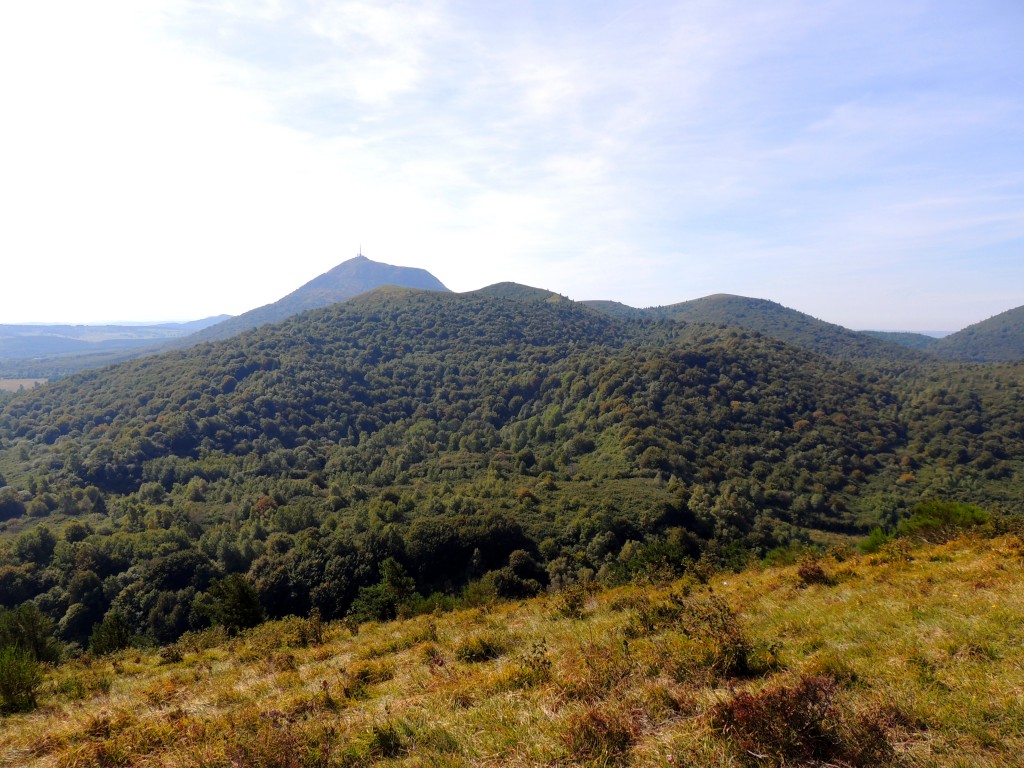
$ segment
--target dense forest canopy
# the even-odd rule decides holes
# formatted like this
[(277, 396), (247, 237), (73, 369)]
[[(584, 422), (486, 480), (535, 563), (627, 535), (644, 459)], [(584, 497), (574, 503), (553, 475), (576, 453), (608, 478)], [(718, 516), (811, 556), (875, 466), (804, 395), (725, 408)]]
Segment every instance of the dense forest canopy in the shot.
[(1024, 477), (1021, 365), (942, 364), (917, 356), (824, 355), (746, 329), (600, 311), (536, 289), (505, 284), (462, 295), (389, 288), (220, 341), (85, 373), (0, 400), (0, 604), (10, 610), (29, 602), (53, 623), (60, 639), (84, 645), (121, 622), (162, 643), (203, 624), (318, 611), (322, 617), (386, 617), (418, 600), (440, 605), (454, 593), (516, 597), (594, 577), (613, 579), (702, 557), (724, 565), (814, 536), (864, 533), (876, 525), (891, 527), (921, 498), (953, 499), (1015, 513)]
[(637, 310), (621, 304), (603, 301), (587, 302), (594, 309), (619, 317), (641, 317), (737, 327), (758, 333), (823, 354), (837, 357), (880, 360), (885, 359), (908, 362), (923, 360), (922, 356), (895, 340), (855, 331), (814, 318), (806, 314), (769, 300), (726, 294), (716, 294), (671, 305)]

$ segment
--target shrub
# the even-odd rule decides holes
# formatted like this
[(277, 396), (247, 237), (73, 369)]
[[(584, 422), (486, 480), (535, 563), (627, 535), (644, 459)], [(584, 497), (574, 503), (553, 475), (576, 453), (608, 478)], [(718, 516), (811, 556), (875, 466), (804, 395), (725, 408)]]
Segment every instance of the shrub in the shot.
[(553, 664), (548, 655), (546, 643), (542, 640), (533, 644), (529, 653), (517, 659), (515, 663), (508, 666), (498, 677), (493, 686), (494, 690), (501, 691), (524, 689), (545, 683), (551, 678)]
[(69, 700), (74, 701), (83, 700), (86, 696), (86, 686), (84, 680), (80, 677), (76, 675), (72, 675), (63, 679), (54, 686), (54, 691)]
[(358, 622), (376, 621), (380, 622), (394, 620), (397, 616), (397, 602), (392, 591), (384, 584), (378, 584), (371, 586), (365, 586), (360, 588), (357, 595), (350, 608), (350, 615)]
[(725, 601), (712, 593), (685, 598), (682, 602), (679, 623), (680, 629), (702, 648), (702, 663), (712, 673), (724, 676), (742, 676), (752, 673), (750, 655), (752, 651), (752, 645), (743, 630), (736, 615)]
[(757, 693), (741, 692), (729, 701), (721, 703), (712, 710), (712, 722), (737, 748), (741, 759), (749, 764), (773, 764), (779, 766), (794, 764), (838, 762), (850, 766), (873, 766), (892, 763), (894, 752), (879, 722), (847, 717), (837, 706), (837, 685), (834, 680), (821, 676), (803, 676), (793, 685), (766, 689)]
[(492, 592), (497, 596), (504, 599), (519, 599), (531, 597), (539, 593), (541, 589), (540, 583), (536, 579), (522, 578), (510, 565), (499, 569), (490, 571), (483, 576), (481, 581), (485, 589)]
[(822, 566), (819, 558), (813, 555), (808, 555), (801, 559), (797, 569), (797, 574), (803, 585), (812, 585), (816, 584), (825, 585), (830, 585), (835, 582)]
[(964, 531), (989, 523), (990, 515), (975, 505), (956, 502), (944, 502), (936, 500), (929, 500), (918, 504), (912, 509), (910, 518), (900, 523), (898, 533), (902, 536), (919, 539), (931, 543), (938, 543), (946, 541)]
[(401, 609), (414, 601), (418, 596), (415, 590), (415, 581), (395, 558), (389, 557), (380, 564), (381, 581), (374, 585), (361, 587), (348, 612), (358, 621), (387, 621), (395, 619), (400, 613), (410, 613)]
[(554, 600), (555, 613), (562, 617), (574, 619), (581, 619), (585, 616), (588, 591), (586, 585), (575, 583), (566, 587), (558, 593)]
[(26, 509), (17, 492), (12, 488), (6, 487), (6, 482), (0, 476), (0, 521), (25, 515)]
[(36, 695), (42, 682), (42, 671), (41, 666), (32, 653), (13, 646), (0, 648), (0, 708), (4, 713), (28, 711), (36, 707)]
[(324, 636), (324, 626), (319, 609), (313, 608), (308, 618), (289, 616), (281, 619), (270, 625), (269, 632), (273, 637), (277, 647), (305, 647), (322, 644)]
[(894, 539), (881, 547), (877, 555), (880, 561), (889, 564), (898, 564), (907, 563), (913, 560), (910, 543), (904, 539)]
[(55, 662), (59, 659), (59, 649), (52, 636), (54, 624), (34, 603), (26, 602), (11, 611), (0, 608), (0, 647), (17, 647), (25, 651), (38, 661)]
[(654, 601), (644, 598), (636, 601), (634, 614), (626, 628), (627, 637), (637, 637), (675, 629), (689, 639), (688, 661), (676, 665), (682, 675), (689, 665), (689, 671), (722, 676), (744, 676), (755, 672), (751, 657), (753, 646), (747, 637), (736, 615), (724, 600), (710, 592), (690, 594), (688, 588), (670, 594), (666, 600)]
[(784, 546), (778, 546), (768, 551), (763, 558), (765, 565), (776, 567), (781, 566), (793, 565), (800, 561), (806, 554), (806, 548), (802, 543), (796, 542), (792, 542)]
[(865, 554), (873, 554), (878, 552), (887, 544), (892, 540), (892, 536), (884, 531), (881, 527), (876, 527), (870, 531), (866, 539), (860, 542), (859, 547), (860, 551)]
[(117, 611), (111, 611), (104, 620), (95, 626), (89, 640), (89, 648), (95, 655), (104, 655), (128, 647), (135, 638), (135, 634), (132, 630), (127, 620), (123, 614)]

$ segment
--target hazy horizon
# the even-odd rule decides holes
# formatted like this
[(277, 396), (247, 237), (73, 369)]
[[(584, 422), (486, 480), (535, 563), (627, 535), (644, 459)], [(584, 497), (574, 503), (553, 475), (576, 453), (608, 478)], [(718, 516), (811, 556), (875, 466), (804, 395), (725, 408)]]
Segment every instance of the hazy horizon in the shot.
[[(64, 322), (42, 321), (31, 321), (11, 323), (0, 323), (0, 327), (20, 325), (45, 327), (50, 326), (155, 326), (165, 324), (187, 324), (220, 316), (226, 318), (234, 316), (220, 312), (200, 318), (182, 318), (147, 320), (127, 320), (123, 319), (105, 320), (100, 320), (93, 322)], [(892, 333), (916, 333), (941, 338), (962, 329), (946, 330), (930, 330), (910, 331), (906, 329), (876, 328), (863, 327), (851, 329), (859, 331), (872, 331)], [(537, 288), (548, 290), (564, 295), (557, 288), (549, 286), (530, 286)], [(675, 302), (669, 302), (669, 304), (679, 303), (705, 297), (688, 297)], [(644, 309), (666, 305), (646, 304), (635, 308)], [(598, 298), (572, 300), (576, 301), (592, 301), (603, 300)], [(241, 314), (259, 307), (252, 307), (237, 314)], [(768, 297), (748, 297), (751, 298), (773, 300)], [(488, 286), (480, 286), (467, 292), (471, 292)], [(292, 291), (287, 290), (279, 299), (285, 296)], [(799, 311), (804, 311), (797, 307), (787, 307)], [(826, 318), (816, 318), (830, 323)], [(310, 280), (319, 276), (312, 276)]]

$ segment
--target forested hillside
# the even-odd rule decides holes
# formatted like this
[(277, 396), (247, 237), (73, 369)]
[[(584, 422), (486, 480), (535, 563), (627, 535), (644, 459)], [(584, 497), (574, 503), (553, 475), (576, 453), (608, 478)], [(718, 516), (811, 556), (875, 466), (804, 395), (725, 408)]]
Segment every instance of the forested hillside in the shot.
[(229, 606), (249, 605), (239, 623), (316, 609), (322, 617), (392, 617), (401, 605), (443, 605), (455, 595), (521, 596), (595, 577), (614, 580), (699, 559), (726, 566), (795, 542), (894, 525), (905, 509), (924, 497), (955, 499), (1015, 513), (1022, 490), (1024, 451), (1020, 365), (961, 366), (863, 359), (841, 362), (757, 333), (679, 321), (613, 317), (544, 291), (504, 285), (461, 295), (388, 288), (222, 341), (85, 373), (0, 402), (0, 599), (9, 609), (29, 600), (56, 623), (59, 638), (84, 645), (101, 629), (120, 622), (162, 643), (227, 616)]
[(689, 301), (639, 310), (616, 302), (600, 301), (585, 302), (591, 307), (606, 314), (622, 318), (640, 317), (736, 327), (763, 334), (817, 353), (843, 358), (903, 361), (920, 361), (922, 357), (901, 344), (820, 320), (772, 301), (727, 294), (716, 294)]
[(883, 341), (922, 351), (926, 351), (938, 341), (937, 337), (927, 335), (922, 333), (904, 332), (882, 331), (862, 331), (861, 333), (868, 335)]
[(1024, 306), (1004, 312), (945, 337), (937, 342), (931, 350), (941, 357), (952, 360), (983, 362), (999, 362), (1024, 360)]

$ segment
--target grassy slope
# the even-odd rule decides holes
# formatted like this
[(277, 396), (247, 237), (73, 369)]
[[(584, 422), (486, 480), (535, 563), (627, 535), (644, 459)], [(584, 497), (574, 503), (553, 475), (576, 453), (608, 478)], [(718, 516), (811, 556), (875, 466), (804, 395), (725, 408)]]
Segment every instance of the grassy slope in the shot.
[[(1016, 766), (1024, 745), (1024, 643), (1023, 542), (1012, 535), (993, 540), (962, 539), (943, 546), (821, 562), (833, 583), (804, 586), (795, 566), (713, 575), (706, 586), (694, 582), (624, 587), (571, 599), (573, 593), (364, 627), (355, 637), (339, 623), (324, 626), (323, 642), (303, 645), (299, 636), (311, 626), (299, 620), (270, 623), (230, 641), (210, 632), (178, 643), (171, 652), (130, 651), (96, 661), (74, 661), (48, 673), (37, 712), (8, 717), (0, 734), (0, 764), (32, 765), (299, 766), (375, 764), (402, 766), (591, 765), (778, 765), (769, 748), (742, 750), (737, 732), (715, 726), (714, 709), (746, 692), (777, 691), (810, 674), (833, 679), (826, 725), (837, 739), (849, 741), (857, 723), (870, 723), (874, 733), (884, 733), (892, 752), (884, 763), (911, 766)], [(709, 589), (736, 611), (757, 675), (719, 675), (726, 632), (704, 634), (699, 621), (672, 616), (671, 605), (713, 605)], [(505, 650), (494, 660), (470, 660), (489, 643)]]

